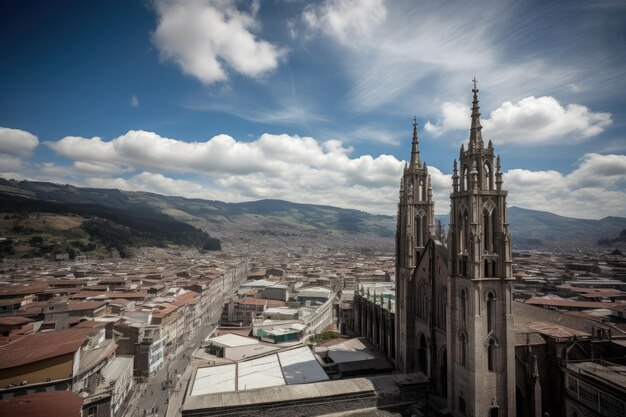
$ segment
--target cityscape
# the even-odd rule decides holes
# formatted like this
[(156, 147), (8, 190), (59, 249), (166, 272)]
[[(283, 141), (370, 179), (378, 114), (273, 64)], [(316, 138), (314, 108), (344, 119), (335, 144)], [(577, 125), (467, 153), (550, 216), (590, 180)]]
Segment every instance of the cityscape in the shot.
[(626, 162), (623, 35), (626, 9), (620, 2), (577, 3), (439, 2), (328, 0), (316, 1), (158, 0), (147, 2), (8, 2), (0, 19), (0, 50), (8, 59), (2, 71), (0, 106), (0, 416), (143, 417), (228, 416), (427, 417), (623, 417), (626, 413)]

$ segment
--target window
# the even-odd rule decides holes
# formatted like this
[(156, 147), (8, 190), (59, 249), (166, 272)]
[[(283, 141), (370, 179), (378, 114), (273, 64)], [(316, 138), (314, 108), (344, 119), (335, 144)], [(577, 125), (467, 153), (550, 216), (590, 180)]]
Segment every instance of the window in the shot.
[(493, 189), (492, 184), (492, 180), (491, 171), (489, 163), (485, 163), (483, 169), (483, 189), (487, 190), (491, 190)]
[(488, 349), (488, 370), (494, 373), (496, 362), (495, 342), (492, 338), (489, 342)]
[(469, 171), (467, 167), (464, 167), (462, 173), (462, 191), (466, 191), (469, 190), (468, 183)]
[(461, 397), (459, 397), (459, 410), (462, 414), (466, 414), (466, 405), (465, 400)]
[(447, 289), (443, 286), (439, 291), (438, 296), (437, 311), (438, 309), (437, 322), (438, 326), (442, 329), (446, 330), (447, 312)]
[(428, 316), (429, 310), (428, 289), (425, 281), (423, 280), (419, 282), (418, 291), (418, 309), (417, 313), (418, 317), (425, 320)]
[[(492, 222), (491, 220), (492, 214), (486, 207), (483, 211), (483, 244), (484, 250), (488, 253), (493, 253), (493, 241)], [(487, 271), (485, 271), (485, 276), (489, 276)]]
[(418, 214), (415, 219), (416, 235), (417, 248), (418, 247), (422, 247), (424, 246), (423, 237), (423, 216), (422, 216)]
[(417, 195), (417, 199), (415, 200), (421, 201), (425, 200), (424, 194), (425, 189), (423, 180), (419, 180), (418, 185)]
[(495, 331), (495, 326), (496, 316), (495, 309), (496, 311), (495, 300), (495, 296), (494, 292), (490, 291), (487, 296), (487, 322), (488, 320), (487, 329), (488, 332)]
[(460, 307), (461, 323), (464, 329), (466, 327), (467, 315), (467, 293), (466, 289), (462, 289), (460, 293)]
[(465, 333), (462, 333), (460, 337), (461, 346), (460, 353), (460, 364), (463, 366), (467, 366), (467, 337)]
[(489, 417), (499, 417), (499, 409), (498, 407), (494, 407), (490, 409), (489, 413)]

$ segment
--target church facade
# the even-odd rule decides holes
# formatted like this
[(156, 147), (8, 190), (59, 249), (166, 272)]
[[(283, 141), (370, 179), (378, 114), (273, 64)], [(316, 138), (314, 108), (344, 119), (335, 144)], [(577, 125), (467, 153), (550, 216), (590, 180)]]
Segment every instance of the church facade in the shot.
[(454, 160), (450, 223), (446, 247), (435, 235), (434, 205), (431, 181), (426, 164), (420, 160), (417, 126), (414, 120), (411, 160), (405, 168), (401, 182), (397, 219), (396, 244), (396, 309), (395, 313), (396, 335), (396, 367), (404, 372), (421, 372), (428, 376), (436, 394), (447, 399), (449, 413), (456, 416), (515, 416), (515, 354), (512, 301), (511, 237), (507, 218), (506, 191), (503, 186), (499, 159), (490, 140), (485, 147), (480, 119), (478, 91), (474, 83), (471, 122), (468, 143), (461, 146), (458, 161)]
[(396, 231), (396, 269), (395, 290), (376, 283), (358, 283), (350, 308), (342, 321), (348, 329), (347, 334), (363, 337), (399, 371), (408, 374), (419, 372), (429, 378), (428, 408), (437, 414), (459, 417), (536, 417), (555, 416), (578, 417), (623, 416), (626, 412), (626, 384), (616, 387), (602, 376), (586, 382), (579, 380), (573, 369), (602, 369), (602, 375), (614, 374), (626, 365), (626, 331), (591, 315), (576, 315), (542, 308), (512, 300), (513, 283), (511, 241), (506, 201), (507, 196), (499, 158), (491, 141), (485, 145), (480, 118), (478, 91), (474, 83), (471, 118), (468, 141), (461, 146), (458, 159), (453, 162), (452, 188), (450, 196), (450, 220), (447, 237), (435, 218), (432, 186), (428, 168), (420, 154), (417, 124), (414, 119), (410, 162), (405, 166), (400, 184)]

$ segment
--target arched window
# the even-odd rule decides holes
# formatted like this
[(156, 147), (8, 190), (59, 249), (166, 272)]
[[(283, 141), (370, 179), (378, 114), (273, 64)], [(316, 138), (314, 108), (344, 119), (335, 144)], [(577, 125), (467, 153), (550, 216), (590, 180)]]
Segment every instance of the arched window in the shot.
[(468, 184), (469, 182), (469, 171), (467, 167), (468, 166), (465, 166), (462, 171), (462, 191), (467, 191), (469, 188)]
[(489, 340), (488, 349), (488, 370), (492, 372), (494, 372), (496, 367), (496, 359), (495, 357), (496, 355), (495, 348), (496, 350), (495, 341), (492, 339)]
[(461, 256), (459, 260), (459, 271), (460, 275), (467, 275), (467, 260), (466, 255), (468, 254), (469, 244), (469, 215), (466, 207), (459, 215), (458, 220), (458, 242), (459, 252)]
[(464, 416), (466, 413), (466, 403), (463, 397), (459, 397), (459, 410)]
[(465, 333), (461, 333), (460, 338), (460, 357), (459, 361), (462, 366), (467, 366), (467, 338)]
[(499, 409), (498, 407), (494, 407), (490, 409), (489, 413), (489, 417), (499, 417)]
[(485, 163), (483, 167), (483, 189), (487, 190), (491, 190), (493, 189), (492, 185), (492, 181), (491, 170), (489, 163)]
[(424, 320), (428, 317), (429, 313), (429, 307), (428, 292), (426, 283), (423, 279), (419, 284), (418, 291), (418, 317)]
[(486, 206), (483, 212), (483, 245), (485, 251), (489, 253), (493, 253), (493, 232), (492, 230), (493, 226), (492, 219), (492, 213)]
[(447, 312), (447, 288), (443, 287), (439, 289), (438, 296), (437, 309), (438, 313), (437, 318), (437, 323), (440, 328), (446, 330)]
[(498, 253), (498, 241), (499, 243), (498, 234), (499, 236), (498, 230), (499, 230), (498, 226), (497, 213), (495, 209), (494, 209), (491, 214), (490, 218), (491, 222), (490, 232), (491, 238), (491, 252)]
[(427, 364), (428, 348), (425, 336), (422, 333), (419, 337), (418, 354), (418, 370), (426, 374), (428, 373)]
[(488, 322), (487, 329), (488, 332), (495, 331), (496, 311), (495, 301), (495, 296), (494, 292), (490, 291), (487, 296), (487, 318)]
[(468, 302), (467, 291), (463, 288), (460, 293), (460, 305), (461, 323), (464, 328), (466, 327), (467, 318), (468, 310), (467, 312), (468, 305), (467, 307)]
[(422, 247), (424, 246), (423, 239), (423, 218), (424, 217), (419, 214), (418, 214), (415, 219), (416, 235), (416, 239), (417, 247)]
[(422, 201), (424, 200), (423, 196), (424, 184), (423, 180), (420, 179), (418, 182), (418, 186), (416, 196), (416, 201)]

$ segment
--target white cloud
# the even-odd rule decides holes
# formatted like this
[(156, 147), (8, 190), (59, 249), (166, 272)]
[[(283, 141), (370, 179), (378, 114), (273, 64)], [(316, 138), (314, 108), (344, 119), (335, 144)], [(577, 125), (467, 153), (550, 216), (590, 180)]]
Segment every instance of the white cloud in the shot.
[(38, 146), (39, 142), (38, 138), (31, 133), (23, 130), (0, 127), (0, 153), (2, 153), (19, 157), (28, 157), (34, 149)]
[(507, 101), (498, 108), (490, 113), (489, 119), (484, 119), (483, 124), (486, 134), (502, 143), (510, 142), (524, 144), (533, 144), (545, 142), (554, 142), (559, 139), (567, 138), (568, 141), (596, 136), (601, 133), (612, 124), (611, 113), (593, 112), (585, 106), (577, 104), (560, 105), (555, 98), (547, 96), (535, 98), (531, 96), (513, 103)]
[(130, 105), (135, 108), (139, 106), (139, 100), (138, 98), (134, 93), (131, 97), (130, 101)]
[[(332, 204), (348, 207), (354, 207), (377, 212), (394, 210), (381, 196), (397, 196), (397, 181), (402, 172), (403, 162), (390, 155), (349, 157), (354, 150), (336, 139), (321, 143), (310, 137), (264, 134), (252, 142), (237, 141), (228, 135), (219, 135), (205, 142), (187, 142), (161, 137), (153, 132), (132, 131), (107, 142), (98, 137), (92, 138), (66, 137), (56, 142), (46, 144), (59, 154), (75, 161), (72, 169), (74, 174), (105, 178), (96, 180), (91, 179), (89, 185), (99, 181), (105, 184), (110, 183), (116, 171), (137, 169), (148, 172), (128, 178), (123, 186), (128, 188), (209, 198), (238, 200), (265, 198), (283, 198), (301, 202)], [(198, 186), (188, 179), (169, 181), (164, 173), (203, 174), (208, 185)]]
[(462, 103), (456, 102), (444, 102), (441, 106), (442, 119), (435, 124), (434, 124), (429, 121), (425, 124), (424, 129), (435, 136), (438, 136), (450, 130), (469, 129), (470, 121), (470, 111), (469, 107)]
[[(488, 118), (481, 119), (484, 130), (483, 136), (488, 139), (492, 139), (499, 144), (513, 143), (523, 145), (533, 145), (543, 143), (573, 142), (599, 135), (612, 124), (612, 114), (603, 112), (593, 112), (585, 106), (576, 104), (561, 105), (554, 97), (546, 96), (537, 98), (532, 96), (521, 99), (517, 103), (505, 102), (491, 112)], [(468, 130), (470, 125), (469, 118), (470, 110), (469, 106), (459, 102), (445, 102), (441, 107), (441, 119), (434, 124), (429, 121), (425, 126), (425, 130), (436, 136), (452, 130)]]
[(302, 16), (302, 20), (309, 30), (322, 32), (337, 39), (342, 43), (348, 45), (355, 45), (354, 41), (360, 37), (370, 35), (372, 31), (381, 25), (386, 20), (387, 10), (382, 0), (329, 0), (317, 6), (309, 6), (304, 9)]
[(158, 25), (153, 35), (153, 39), (163, 58), (176, 62), (186, 74), (192, 75), (206, 84), (227, 80), (229, 69), (248, 77), (257, 78), (274, 70), (278, 67), (280, 59), (286, 54), (286, 50), (259, 38), (252, 33), (261, 26), (255, 17), (260, 3), (254, 2), (250, 11), (246, 12), (238, 9), (235, 1), (221, 0), (156, 0), (154, 4), (158, 17)]
[(610, 215), (626, 216), (626, 207), (624, 203), (626, 199), (626, 155), (602, 155), (594, 153), (583, 155), (576, 170), (564, 175), (555, 171), (532, 171), (521, 169), (513, 169), (504, 174), (504, 187), (509, 190), (509, 204), (527, 208), (550, 211), (566, 216), (588, 218), (598, 218)]

